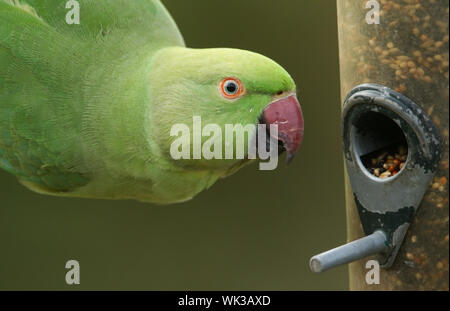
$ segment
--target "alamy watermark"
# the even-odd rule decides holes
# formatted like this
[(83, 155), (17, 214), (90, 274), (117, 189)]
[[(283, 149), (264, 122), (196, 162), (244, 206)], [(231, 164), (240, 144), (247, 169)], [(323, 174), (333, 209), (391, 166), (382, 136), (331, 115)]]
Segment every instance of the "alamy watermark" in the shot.
[(64, 268), (69, 269), (66, 274), (65, 278), (66, 284), (71, 285), (79, 285), (80, 283), (80, 265), (78, 261), (76, 260), (68, 260)]
[[(224, 129), (224, 134), (221, 126), (217, 124), (210, 124), (202, 125), (202, 121), (200, 116), (194, 116), (191, 128), (186, 124), (179, 123), (171, 126), (170, 137), (176, 137), (171, 144), (170, 151), (171, 157), (176, 160), (187, 159), (203, 159), (210, 160), (215, 159), (219, 160), (224, 159), (230, 160), (258, 159), (269, 161), (259, 163), (260, 170), (273, 170), (277, 168), (278, 164), (278, 124), (270, 124), (269, 129), (266, 124), (249, 124), (245, 125), (239, 124), (225, 124)], [(246, 151), (245, 137), (247, 137), (247, 156)], [(204, 143), (202, 138), (207, 138)]]
[(365, 268), (370, 270), (366, 273), (365, 278), (366, 284), (371, 285), (379, 285), (380, 283), (380, 266), (378, 261), (376, 260), (370, 260), (366, 262)]
[(367, 24), (380, 24), (380, 3), (376, 0), (371, 0), (366, 2), (366, 9), (371, 9), (367, 12), (365, 20)]
[(66, 9), (69, 9), (65, 17), (66, 23), (70, 25), (76, 24), (79, 25), (80, 23), (80, 5), (78, 1), (74, 0), (70, 0), (66, 2)]

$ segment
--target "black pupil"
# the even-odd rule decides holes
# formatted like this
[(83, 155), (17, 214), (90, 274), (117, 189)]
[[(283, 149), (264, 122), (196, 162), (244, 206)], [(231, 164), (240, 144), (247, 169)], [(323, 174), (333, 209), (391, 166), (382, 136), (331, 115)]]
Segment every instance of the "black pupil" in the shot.
[(237, 90), (237, 85), (233, 82), (229, 83), (228, 83), (226, 87), (227, 92), (230, 93), (235, 93)]

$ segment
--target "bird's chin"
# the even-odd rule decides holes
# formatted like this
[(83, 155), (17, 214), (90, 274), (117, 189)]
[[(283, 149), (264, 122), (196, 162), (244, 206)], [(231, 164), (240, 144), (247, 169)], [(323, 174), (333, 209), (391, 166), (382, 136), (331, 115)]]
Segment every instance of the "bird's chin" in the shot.
[[(271, 140), (274, 139), (278, 141), (278, 153), (281, 154), (285, 151), (287, 153), (286, 162), (289, 164), (295, 156), (303, 140), (304, 126), (303, 114), (296, 95), (292, 94), (283, 98), (275, 100), (266, 107), (259, 118), (259, 124), (266, 124), (266, 150), (270, 150)], [(276, 135), (270, 131), (270, 125), (276, 125), (278, 129), (278, 133)]]

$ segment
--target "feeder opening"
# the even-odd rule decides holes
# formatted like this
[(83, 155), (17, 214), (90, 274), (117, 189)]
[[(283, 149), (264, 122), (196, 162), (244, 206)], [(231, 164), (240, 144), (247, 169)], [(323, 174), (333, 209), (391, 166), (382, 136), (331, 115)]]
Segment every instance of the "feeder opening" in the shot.
[(352, 141), (356, 155), (360, 159), (362, 164), (367, 171), (374, 176), (381, 179), (391, 178), (398, 174), (402, 170), (406, 163), (408, 154), (408, 145), (407, 140), (402, 130), (392, 119), (381, 113), (372, 111), (361, 115), (353, 125), (353, 134)]

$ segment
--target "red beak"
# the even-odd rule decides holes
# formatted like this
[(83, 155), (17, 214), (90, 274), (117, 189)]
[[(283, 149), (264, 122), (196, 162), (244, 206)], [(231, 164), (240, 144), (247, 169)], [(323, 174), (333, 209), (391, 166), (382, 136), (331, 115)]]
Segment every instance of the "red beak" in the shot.
[(272, 137), (282, 142), (283, 146), (287, 153), (286, 161), (287, 165), (291, 162), (300, 146), (303, 139), (304, 129), (304, 125), (303, 114), (297, 98), (294, 94), (285, 98), (273, 102), (268, 106), (267, 106), (263, 112), (263, 119), (269, 129), (270, 124), (274, 124), (278, 125), (278, 137)]

